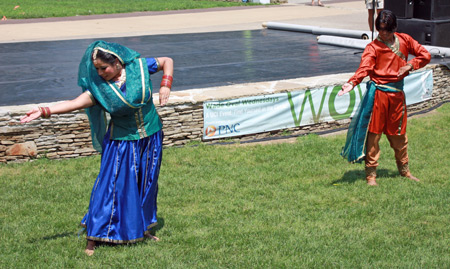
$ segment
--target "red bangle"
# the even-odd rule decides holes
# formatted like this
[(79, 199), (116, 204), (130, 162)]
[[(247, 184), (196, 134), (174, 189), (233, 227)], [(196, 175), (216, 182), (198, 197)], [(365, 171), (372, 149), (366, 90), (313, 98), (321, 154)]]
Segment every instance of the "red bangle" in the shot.
[(173, 82), (173, 77), (170, 75), (163, 75), (162, 79), (165, 80), (163, 79), (167, 79), (171, 82)]
[(168, 87), (170, 89), (172, 85), (172, 82), (171, 81), (167, 79), (163, 79), (161, 82), (160, 87)]

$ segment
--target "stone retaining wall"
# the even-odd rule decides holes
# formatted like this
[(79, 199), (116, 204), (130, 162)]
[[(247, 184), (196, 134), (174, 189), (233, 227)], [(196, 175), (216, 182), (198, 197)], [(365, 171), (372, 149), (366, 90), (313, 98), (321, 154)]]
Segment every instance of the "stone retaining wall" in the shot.
[[(20, 124), (20, 118), (36, 104), (10, 107), (0, 107), (0, 163), (23, 162), (34, 158), (45, 157), (53, 159), (71, 158), (98, 154), (91, 146), (89, 125), (87, 117), (83, 111), (76, 111), (70, 114), (54, 115), (49, 119), (39, 119), (27, 124)], [(311, 89), (344, 83), (352, 74), (339, 74), (316, 77), (235, 85), (202, 89), (198, 89), (172, 93), (169, 103), (164, 107), (159, 107), (157, 103), (158, 98), (157, 93), (154, 97), (158, 112), (163, 120), (165, 137), (164, 146), (175, 146), (184, 145), (193, 141), (202, 141), (203, 117), (203, 102), (211, 100), (223, 100), (276, 93)], [(413, 105), (408, 108), (410, 112), (421, 110), (431, 107), (441, 102), (450, 100), (450, 71), (445, 65), (428, 65), (426, 69), (433, 69), (433, 77), (434, 85), (432, 98), (428, 101)], [(244, 141), (264, 138), (269, 136), (292, 135), (298, 135), (334, 129), (348, 126), (350, 119), (340, 120), (341, 121), (323, 122), (318, 124), (237, 137), (233, 138), (234, 141)], [(208, 140), (203, 143), (215, 143), (219, 140)], [(51, 104), (38, 104), (43, 107)]]

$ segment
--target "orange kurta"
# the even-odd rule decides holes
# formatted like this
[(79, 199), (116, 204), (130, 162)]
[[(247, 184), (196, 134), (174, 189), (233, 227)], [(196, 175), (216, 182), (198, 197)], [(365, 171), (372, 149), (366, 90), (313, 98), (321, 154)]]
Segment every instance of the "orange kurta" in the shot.
[[(389, 47), (384, 43), (378, 39), (368, 44), (362, 56), (360, 66), (348, 82), (357, 85), (367, 76), (377, 84), (384, 84), (401, 81), (407, 74), (400, 77), (398, 75), (399, 69), (407, 64), (411, 64), (414, 70), (425, 66), (430, 61), (431, 57), (428, 51), (415, 40), (406, 34), (400, 33), (394, 33), (399, 44), (398, 51), (393, 47)], [(375, 97), (371, 121), (369, 127), (369, 132), (379, 134), (384, 133), (388, 135), (404, 135), (406, 131), (407, 116), (405, 98), (403, 92), (393, 93), (382, 92), (377, 90)], [(409, 61), (407, 61), (409, 54), (417, 56)]]
[[(367, 45), (362, 56), (360, 65), (356, 72), (349, 80), (354, 85), (358, 84), (367, 76), (377, 84), (383, 84), (400, 81), (405, 77), (397, 77), (399, 69), (408, 63), (411, 64), (414, 70), (423, 67), (430, 62), (431, 57), (428, 51), (409, 35), (402, 33), (395, 33), (399, 41), (400, 45), (399, 51), (405, 56), (404, 60), (397, 55), (387, 46), (382, 42), (378, 40), (375, 40)], [(409, 54), (417, 56), (408, 62), (407, 59)]]

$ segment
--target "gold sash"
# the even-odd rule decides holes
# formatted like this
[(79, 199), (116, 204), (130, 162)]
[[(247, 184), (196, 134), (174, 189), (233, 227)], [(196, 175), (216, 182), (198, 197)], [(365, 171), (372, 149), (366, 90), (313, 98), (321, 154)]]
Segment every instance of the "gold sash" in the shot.
[(378, 36), (377, 39), (379, 41), (386, 45), (388, 48), (392, 50), (392, 52), (398, 56), (405, 61), (406, 61), (406, 57), (405, 56), (400, 50), (400, 43), (398, 38), (394, 33), (394, 42), (392, 45), (387, 43)]

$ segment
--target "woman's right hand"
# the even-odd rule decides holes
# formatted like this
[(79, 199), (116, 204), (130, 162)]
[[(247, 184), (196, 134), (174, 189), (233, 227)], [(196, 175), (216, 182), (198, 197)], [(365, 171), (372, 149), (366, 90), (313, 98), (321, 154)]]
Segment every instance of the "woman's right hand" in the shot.
[(40, 117), (41, 115), (41, 111), (37, 108), (33, 108), (33, 109), (27, 112), (26, 115), (27, 116), (23, 116), (20, 121), (22, 122), (20, 123), (26, 123), (36, 119)]
[(353, 85), (352, 84), (347, 82), (348, 83), (343, 84), (342, 87), (341, 91), (338, 92), (338, 96), (342, 96), (344, 94), (349, 92), (353, 89)]
[[(49, 115), (66, 113), (81, 109), (90, 107), (95, 105), (95, 99), (91, 98), (91, 95), (86, 90), (76, 98), (71, 100), (66, 101), (53, 105), (49, 107), (45, 107), (48, 115), (45, 115), (45, 110), (43, 116), (41, 111), (38, 107), (37, 107), (27, 112), (25, 116), (21, 118), (21, 123), (26, 123), (36, 119), (40, 117), (44, 116), (51, 117)], [(42, 106), (41, 109), (45, 109)]]

